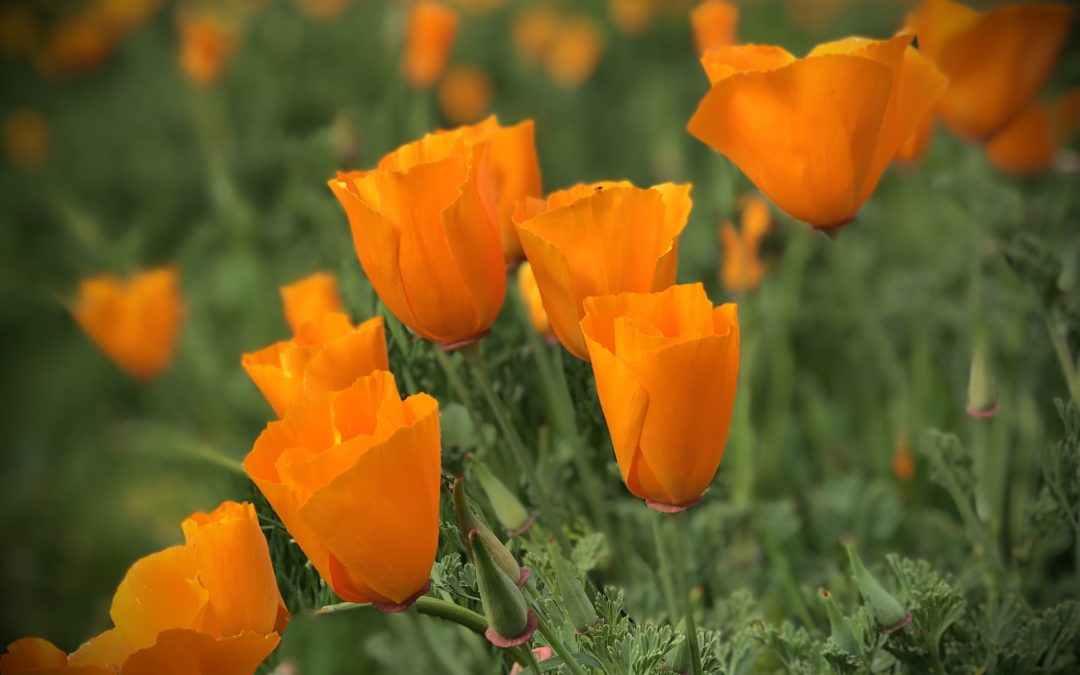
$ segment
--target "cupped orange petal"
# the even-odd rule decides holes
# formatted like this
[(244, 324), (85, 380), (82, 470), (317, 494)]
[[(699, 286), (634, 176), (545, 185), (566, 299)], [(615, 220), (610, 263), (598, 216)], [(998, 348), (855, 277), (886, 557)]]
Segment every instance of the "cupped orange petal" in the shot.
[(282, 286), (280, 290), (283, 302), (286, 322), (295, 335), (299, 333), (304, 325), (316, 322), (324, 315), (330, 313), (345, 314), (338, 287), (337, 279), (333, 274), (315, 273), (286, 286)]
[(90, 639), (69, 656), (69, 665), (76, 666), (98, 666), (108, 668), (110, 673), (115, 672), (126, 660), (132, 651), (122, 633), (117, 628), (111, 628)]
[(529, 316), (530, 322), (537, 333), (546, 338), (550, 338), (554, 336), (540, 293), (531, 264), (525, 261), (519, 268), (517, 277), (518, 281), (518, 291), (524, 302)]
[(277, 646), (281, 638), (276, 632), (265, 635), (249, 632), (223, 638), (217, 638), (193, 630), (175, 629), (161, 632), (154, 644), (131, 654), (118, 675), (252, 675), (258, 667)]
[(1050, 167), (1059, 148), (1075, 131), (1080, 120), (1080, 89), (1074, 89), (1055, 101), (1033, 104), (1003, 130), (986, 144), (987, 155), (994, 166), (1003, 171), (1020, 174), (1036, 172)]
[(490, 142), (490, 149), (488, 155), (490, 175), (501, 232), (504, 256), (507, 262), (514, 262), (524, 257), (513, 220), (513, 214), (517, 204), (530, 197), (540, 197), (542, 193), (541, 176), (535, 141), (534, 121), (527, 120), (516, 125), (505, 127), (500, 126), (496, 117), (492, 116), (476, 125), (464, 128), (466, 136), (472, 142)]
[(195, 513), (182, 523), (187, 548), (191, 551), (198, 569), (198, 579), (209, 595), (209, 605), (217, 631), (222, 636), (232, 636), (248, 631), (264, 634), (274, 632), (279, 611), (284, 603), (279, 593), (267, 543), (252, 504), (246, 503), (225, 502), (209, 514)]
[(717, 78), (689, 124), (690, 133), (734, 161), (759, 189), (790, 215), (819, 228), (837, 227), (849, 221), (873, 192), (886, 166), (944, 90), (945, 80), (924, 57), (907, 47), (909, 35), (881, 41), (851, 38), (819, 46), (805, 58), (775, 67), (789, 59), (779, 50), (750, 51), (729, 47), (713, 67)]
[(110, 614), (124, 642), (134, 651), (153, 645), (159, 633), (165, 630), (176, 628), (204, 630), (208, 625), (209, 592), (198, 582), (198, 568), (191, 550), (183, 546), (174, 546), (146, 556), (133, 564), (119, 585), (113, 599)]
[(691, 206), (689, 185), (664, 185), (642, 190), (626, 184), (599, 185), (578, 186), (565, 193), (557, 193), (549, 199), (549, 206), (569, 201), (518, 224), (518, 232), (534, 273), (553, 330), (565, 347), (577, 357), (587, 359), (588, 355), (579, 324), (583, 312), (582, 303), (588, 296), (630, 291), (643, 292), (665, 288), (674, 282), (678, 238), (687, 221)]
[(738, 73), (773, 70), (788, 65), (797, 59), (782, 47), (767, 45), (739, 45), (726, 48), (716, 48), (704, 54), (701, 59), (701, 63), (712, 84)]
[(65, 669), (68, 664), (67, 654), (47, 640), (40, 638), (22, 638), (9, 644), (5, 653), (0, 656), (0, 673), (6, 675), (10, 673), (35, 672), (51, 669)]
[(687, 505), (698, 499), (712, 480), (724, 450), (736, 388), (739, 357), (739, 335), (735, 305), (713, 308), (700, 284), (674, 286), (658, 293), (597, 296), (585, 300), (586, 315), (581, 324), (591, 357), (602, 409), (609, 427), (620, 470), (629, 490), (640, 498), (673, 506)]
[(505, 265), (487, 162), (490, 142), (468, 143), (463, 130), (431, 134), (386, 156), (375, 171), (340, 175), (329, 184), (348, 214), (358, 257), (370, 281), (388, 308), (416, 333), (435, 342), (454, 343), (475, 338), (488, 330), (501, 309), (505, 288)]
[(342, 598), (355, 602), (401, 602), (421, 589), (433, 565), (438, 533), (438, 519), (440, 454), (437, 402), (424, 394), (401, 400), (392, 373), (378, 370), (335, 394), (323, 393), (291, 409), (281, 422), (271, 423), (257, 441), (243, 465), (318, 571)]

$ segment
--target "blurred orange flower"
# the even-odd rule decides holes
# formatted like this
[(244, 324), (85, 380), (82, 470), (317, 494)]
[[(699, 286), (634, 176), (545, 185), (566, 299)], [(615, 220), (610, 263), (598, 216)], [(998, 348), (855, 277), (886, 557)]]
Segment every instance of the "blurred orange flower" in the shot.
[(550, 342), (557, 342), (541, 298), (540, 292), (530, 263), (526, 261), (520, 265), (517, 275), (518, 291), (524, 302), (532, 325), (536, 332)]
[(809, 30), (817, 30), (828, 25), (846, 6), (852, 4), (853, 0), (787, 0), (786, 5), (788, 15), (800, 26)]
[(908, 483), (914, 478), (916, 470), (915, 460), (910, 447), (910, 442), (906, 436), (900, 436), (896, 441), (892, 463), (892, 467), (894, 474), (901, 482)]
[(562, 20), (544, 56), (544, 64), (549, 77), (555, 84), (563, 88), (572, 89), (581, 86), (593, 73), (604, 51), (603, 33), (594, 20), (584, 16)]
[(319, 392), (341, 390), (374, 371), (389, 369), (383, 321), (382, 317), (374, 317), (354, 327), (341, 309), (335, 280), (331, 275), (317, 274), (282, 289), (287, 320), (294, 331), (294, 337), (242, 356), (242, 366), (279, 417), (299, 402)]
[(554, 12), (543, 7), (532, 7), (519, 12), (515, 17), (512, 24), (512, 37), (519, 56), (523, 60), (529, 63), (539, 63), (547, 53), (559, 30), (559, 18)]
[(442, 110), (447, 120), (456, 125), (474, 123), (490, 109), (493, 98), (493, 85), (490, 77), (481, 69), (470, 66), (451, 66), (444, 75), (438, 89), (438, 99)]
[(141, 379), (151, 378), (164, 369), (172, 360), (184, 311), (179, 286), (179, 275), (174, 267), (166, 267), (139, 273), (125, 281), (107, 273), (81, 281), (72, 312), (78, 324), (97, 346), (112, 360), (131, 375)]
[(1080, 89), (1073, 89), (1051, 102), (1037, 102), (1031, 105), (986, 144), (986, 152), (993, 165), (1002, 171), (1021, 174), (1039, 171), (1050, 167), (1060, 146), (1074, 134), (1080, 121)]
[(523, 252), (513, 220), (513, 213), (518, 203), (527, 198), (542, 196), (541, 172), (535, 142), (535, 126), (533, 120), (526, 120), (515, 125), (502, 127), (494, 115), (477, 124), (463, 129), (469, 144), (490, 143), (488, 162), (501, 236), (502, 247), (505, 260), (509, 263), (517, 262), (523, 258)]
[(487, 332), (501, 309), (505, 292), (505, 266), (488, 158), (492, 153), (492, 141), (471, 142), (468, 128), (432, 133), (385, 156), (375, 170), (340, 173), (328, 183), (347, 213), (358, 258), (378, 295), (395, 316), (420, 336), (438, 343), (455, 344), (476, 339)]
[(656, 12), (655, 0), (608, 0), (608, 7), (614, 24), (619, 30), (629, 35), (636, 35), (642, 33), (650, 26)]
[(263, 493), (314, 567), (344, 601), (375, 603), (385, 610), (401, 610), (426, 591), (439, 536), (440, 442), (438, 404), (433, 397), (420, 393), (401, 400), (392, 373), (377, 370), (339, 393), (324, 392), (290, 409), (281, 421), (270, 423), (244, 461), (245, 470)]
[(34, 14), (25, 7), (8, 5), (0, 8), (0, 56), (13, 59), (31, 57), (37, 47), (39, 39), (39, 31), (38, 22)]
[(698, 53), (703, 55), (711, 50), (726, 47), (735, 43), (735, 35), (739, 12), (738, 6), (724, 0), (705, 0), (690, 11), (690, 19)]
[(778, 47), (736, 46), (710, 51), (702, 60), (713, 85), (689, 123), (689, 132), (733, 161), (765, 195), (790, 215), (821, 229), (840, 227), (850, 221), (875, 189), (886, 167), (944, 91), (947, 82), (928, 59), (909, 47), (910, 35), (881, 41), (852, 38), (820, 45), (800, 60)]
[(318, 322), (326, 313), (345, 313), (340, 296), (337, 279), (333, 274), (317, 272), (280, 288), (286, 322), (294, 334), (299, 334), (305, 325)]
[(289, 617), (277, 587), (268, 547), (252, 505), (225, 502), (210, 514), (196, 513), (182, 523), (186, 542), (142, 558), (130, 568), (114, 595), (110, 613), (115, 626), (90, 640), (69, 656), (47, 641), (35, 637), (12, 642), (0, 660), (0, 673), (50, 673), (60, 669), (83, 675), (159, 675), (163, 673), (197, 673), (201, 675), (250, 675), (276, 647)]
[(115, 43), (112, 35), (98, 16), (87, 14), (73, 17), (62, 21), (53, 26), (47, 33), (36, 56), (36, 65), (42, 74), (49, 77), (74, 75), (91, 71), (101, 66), (114, 50)]
[(238, 29), (232, 22), (212, 14), (182, 15), (179, 24), (181, 41), (179, 59), (182, 70), (189, 79), (199, 85), (211, 85), (219, 80), (227, 64), (237, 47), (239, 38)]
[(32, 170), (40, 168), (47, 162), (49, 150), (49, 128), (46, 121), (39, 111), (31, 108), (19, 108), (8, 113), (4, 120), (4, 142), (6, 154), (11, 164), (22, 169)]
[(737, 232), (731, 221), (725, 221), (720, 228), (720, 236), (723, 246), (723, 261), (720, 281), (729, 293), (743, 293), (754, 289), (760, 284), (765, 272), (765, 267), (759, 256), (760, 243), (771, 228), (771, 217), (768, 204), (763, 198), (750, 196), (743, 200), (741, 227)]
[(428, 88), (434, 85), (443, 73), (452, 50), (458, 27), (459, 17), (454, 11), (438, 3), (427, 0), (419, 0), (411, 8), (407, 19), (404, 62), (405, 76), (408, 83), (415, 88)]
[(933, 60), (942, 73), (949, 78), (949, 86), (936, 111), (957, 135), (981, 141), (989, 138), (1001, 130), (1030, 104), (1047, 80), (1067, 38), (1073, 10), (1065, 4), (1019, 4), (1004, 6), (982, 13), (951, 0), (924, 0), (921, 6), (907, 17), (907, 28), (918, 36), (920, 50)]
[(584, 300), (585, 314), (581, 326), (592, 362), (599, 397), (624, 482), (631, 492), (659, 510), (675, 510), (696, 504), (713, 479), (725, 447), (735, 395), (739, 365), (739, 332), (736, 306), (732, 303), (713, 308), (701, 284), (674, 286), (658, 293), (595, 296)]
[(667, 183), (647, 189), (636, 188), (626, 181), (588, 184), (582, 184), (551, 194), (546, 201), (532, 199), (522, 203), (515, 216), (522, 245), (530, 263), (554, 332), (564, 347), (580, 359), (587, 360), (589, 356), (579, 323), (584, 314), (583, 301), (590, 296), (626, 292), (645, 292), (662, 290), (675, 282), (678, 238), (686, 224), (691, 209), (690, 186)]

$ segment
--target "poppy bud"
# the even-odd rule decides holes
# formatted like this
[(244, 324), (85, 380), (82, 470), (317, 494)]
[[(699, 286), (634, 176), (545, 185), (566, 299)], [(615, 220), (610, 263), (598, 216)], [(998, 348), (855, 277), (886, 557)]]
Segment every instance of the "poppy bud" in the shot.
[(864, 599), (871, 608), (879, 625), (883, 627), (883, 632), (889, 634), (904, 627), (912, 620), (912, 616), (880, 583), (864, 566), (853, 544), (848, 543), (844, 545), (847, 550), (855, 581)]
[(467, 534), (475, 531), (484, 542), (493, 559), (503, 572), (521, 588), (530, 576), (527, 568), (520, 567), (513, 555), (507, 548), (495, 535), (483, 520), (477, 517), (468, 504), (465, 492), (465, 482), (459, 478), (454, 481), (453, 492), (454, 506), (458, 524), (465, 544), (466, 551), (471, 560), (473, 553), (472, 548)]
[(824, 589), (820, 592), (822, 600), (825, 605), (831, 630), (831, 638), (835, 644), (848, 653), (855, 654), (859, 652), (857, 640), (848, 621), (840, 612), (830, 592)]
[(537, 618), (528, 606), (521, 591), (512, 579), (506, 575), (494, 560), (486, 542), (475, 529), (467, 535), (472, 550), (478, 585), (485, 613), (489, 626), (485, 635), (492, 644), (505, 648), (521, 645), (528, 641), (537, 627)]
[(528, 530), (534, 522), (534, 518), (529, 514), (526, 508), (508, 488), (481, 462), (474, 458), (471, 462), (478, 480), (484, 493), (490, 502), (497, 518), (507, 531), (507, 535), (512, 537), (522, 534)]
[(548, 553), (555, 575), (556, 586), (561, 600), (560, 606), (579, 633), (587, 631), (598, 623), (599, 618), (576, 573), (571, 567), (569, 562), (563, 557), (554, 538), (549, 538), (547, 542)]
[(988, 340), (982, 333), (975, 337), (968, 388), (968, 403), (966, 409), (969, 416), (978, 419), (992, 418), (998, 411), (997, 392)]

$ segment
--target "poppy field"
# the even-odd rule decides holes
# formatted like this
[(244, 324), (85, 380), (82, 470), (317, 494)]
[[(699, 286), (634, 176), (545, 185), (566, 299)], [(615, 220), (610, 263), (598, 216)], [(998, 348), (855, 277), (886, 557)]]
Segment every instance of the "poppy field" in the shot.
[(894, 674), (1066, 675), (1080, 670), (1080, 46), (1071, 3), (928, 0), (426, 0), (11, 0), (0, 6), (2, 263), (0, 270), (5, 439), (0, 480), (0, 675), (299, 675), (389, 673), (621, 675)]

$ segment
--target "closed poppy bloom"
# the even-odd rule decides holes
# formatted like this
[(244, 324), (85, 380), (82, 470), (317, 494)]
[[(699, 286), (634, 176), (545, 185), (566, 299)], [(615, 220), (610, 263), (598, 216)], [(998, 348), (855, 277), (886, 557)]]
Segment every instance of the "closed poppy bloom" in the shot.
[(81, 281), (72, 312), (79, 326), (106, 355), (132, 376), (142, 379), (152, 378), (171, 363), (184, 311), (179, 286), (179, 277), (175, 268), (167, 267), (139, 273), (124, 281), (108, 273)]
[(1050, 167), (1058, 150), (1075, 132), (1080, 121), (1080, 89), (1073, 89), (1054, 101), (1033, 104), (1003, 130), (986, 144), (987, 155), (994, 166), (1005, 172), (1022, 174), (1039, 171)]
[(458, 28), (459, 18), (454, 11), (438, 3), (427, 0), (420, 0), (413, 5), (408, 15), (405, 39), (404, 69), (407, 82), (412, 86), (418, 88), (428, 88), (434, 85), (443, 73), (451, 53)]
[(537, 333), (550, 342), (557, 342), (549, 321), (530, 262), (525, 261), (519, 268), (517, 274), (518, 290), (525, 304), (531, 324)]
[(544, 56), (544, 64), (549, 78), (557, 85), (566, 89), (573, 89), (581, 86), (593, 73), (603, 54), (605, 45), (602, 32), (596, 22), (586, 16), (581, 16), (565, 20), (560, 24)]
[(946, 80), (925, 57), (909, 47), (910, 35), (883, 41), (851, 38), (817, 46), (806, 58), (798, 59), (779, 47), (737, 46), (710, 51), (702, 60), (713, 85), (689, 123), (689, 132), (733, 161), (765, 195), (788, 214), (821, 229), (839, 227), (849, 222), (874, 190), (888, 164), (944, 91)]
[(394, 315), (416, 333), (435, 342), (454, 344), (470, 341), (486, 334), (501, 309), (505, 292), (505, 266), (488, 161), (491, 142), (469, 142), (466, 129), (431, 134), (384, 157), (374, 171), (340, 173), (328, 183), (348, 216), (359, 261), (378, 295)]
[(1001, 130), (1029, 105), (1046, 82), (1067, 38), (1073, 10), (1065, 4), (1017, 4), (1004, 6), (983, 13), (951, 0), (924, 0), (923, 4), (907, 18), (907, 28), (917, 34), (920, 48), (949, 80), (949, 85), (936, 110), (948, 126), (958, 135), (980, 141), (988, 139)]
[(646, 292), (662, 290), (675, 283), (678, 238), (686, 224), (692, 205), (689, 185), (663, 184), (647, 189), (636, 188), (626, 181), (574, 186), (551, 194), (546, 201), (530, 200), (522, 204), (517, 213), (519, 236), (530, 263), (554, 332), (565, 348), (580, 359), (588, 360), (589, 356), (579, 323), (584, 314), (583, 302), (590, 296), (629, 292)]
[(585, 300), (585, 318), (580, 322), (590, 354), (598, 394), (624, 482), (632, 493), (661, 510), (674, 510), (695, 504), (711, 482), (721, 460), (727, 437), (738, 378), (740, 342), (736, 306), (732, 303), (713, 308), (701, 284), (678, 285), (656, 293), (629, 293), (592, 297)]
[(333, 274), (317, 272), (295, 282), (281, 287), (280, 291), (283, 303), (286, 322), (294, 334), (299, 334), (306, 324), (315, 323), (324, 315), (330, 313), (344, 313), (337, 280)]
[(157, 675), (164, 672), (203, 675), (250, 675), (276, 647), (289, 617), (278, 590), (267, 544), (252, 505), (226, 502), (209, 514), (197, 513), (183, 522), (185, 543), (144, 557), (131, 567), (115, 593), (110, 612), (114, 627), (93, 638), (69, 656), (43, 639), (17, 640), (0, 659), (0, 673), (50, 673), (60, 669), (83, 675)]
[(49, 147), (49, 127), (41, 113), (31, 108), (19, 108), (8, 113), (4, 120), (4, 144), (7, 157), (11, 164), (24, 170), (34, 170), (43, 167), (48, 159)]
[(223, 18), (208, 14), (194, 16), (182, 16), (180, 22), (180, 40), (179, 63), (184, 74), (193, 82), (200, 85), (212, 85), (220, 79), (228, 62), (236, 49), (238, 41), (238, 30)]
[(735, 43), (735, 35), (739, 12), (738, 6), (724, 0), (705, 0), (692, 9), (689, 16), (695, 39), (696, 46), (698, 53), (703, 55), (711, 50), (726, 47)]
[(392, 373), (378, 370), (337, 393), (322, 393), (290, 409), (282, 420), (270, 423), (244, 461), (245, 469), (319, 573), (344, 601), (375, 603), (385, 609), (400, 609), (425, 592), (436, 553), (439, 529), (440, 443), (438, 405), (433, 397), (420, 393), (401, 400)]
[(502, 127), (495, 116), (491, 116), (480, 123), (463, 129), (469, 144), (489, 142), (488, 163), (501, 235), (504, 258), (508, 264), (520, 261), (524, 255), (513, 220), (513, 214), (518, 203), (527, 198), (539, 198), (542, 194), (541, 174), (535, 142), (534, 121), (527, 120), (511, 126)]
[(761, 283), (765, 269), (759, 255), (760, 244), (771, 228), (771, 217), (768, 204), (759, 197), (752, 196), (745, 199), (742, 212), (741, 227), (738, 231), (731, 222), (727, 221), (721, 226), (720, 235), (723, 248), (723, 261), (721, 271), (721, 281), (725, 289), (732, 293), (743, 293), (754, 289)]
[(493, 98), (493, 86), (490, 77), (481, 69), (469, 66), (452, 66), (447, 70), (438, 87), (438, 99), (445, 118), (454, 124), (466, 124), (476, 122), (490, 109)]

